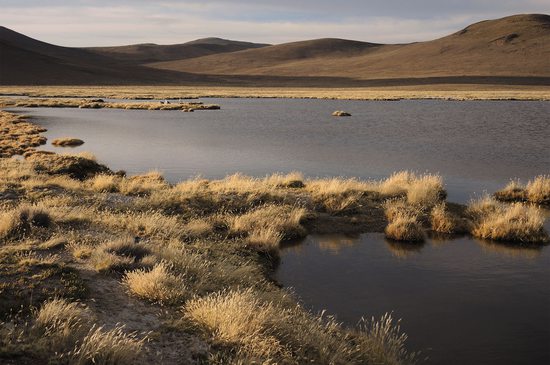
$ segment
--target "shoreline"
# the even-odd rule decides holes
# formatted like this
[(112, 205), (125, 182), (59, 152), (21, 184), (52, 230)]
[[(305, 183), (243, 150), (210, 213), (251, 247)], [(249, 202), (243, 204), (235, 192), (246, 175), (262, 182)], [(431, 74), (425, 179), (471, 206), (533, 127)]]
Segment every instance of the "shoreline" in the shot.
[(0, 96), (59, 97), (90, 98), (145, 99), (226, 98), (284, 98), (307, 99), (358, 100), (366, 101), (371, 100), (395, 101), (400, 100), (451, 100), (455, 101), (478, 100), (497, 101), (501, 100), (536, 101), (550, 101), (550, 86), (518, 86), (458, 85), (420, 85), (416, 86), (390, 87), (373, 87), (367, 88), (361, 87), (333, 88), (303, 87), (248, 87), (176, 86), (0, 86)]

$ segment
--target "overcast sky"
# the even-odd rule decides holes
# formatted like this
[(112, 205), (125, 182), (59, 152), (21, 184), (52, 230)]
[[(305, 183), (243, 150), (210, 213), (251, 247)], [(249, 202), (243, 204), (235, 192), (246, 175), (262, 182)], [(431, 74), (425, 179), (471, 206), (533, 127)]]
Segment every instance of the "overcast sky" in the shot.
[(108, 1), (98, 0), (94, 1), (78, 0), (66, 1), (54, 0), (48, 1), (0, 0), (0, 24), (35, 38), (52, 43), (67, 46), (101, 46), (141, 43), (173, 44), (211, 36), (240, 40), (269, 43), (278, 43), (315, 38), (334, 37), (385, 43), (394, 43), (429, 40), (454, 32), (473, 22), (520, 13), (550, 13), (550, 0), (329, 0), (288, 0), (266, 1), (261, 0), (213, 1), (148, 1), (138, 0)]

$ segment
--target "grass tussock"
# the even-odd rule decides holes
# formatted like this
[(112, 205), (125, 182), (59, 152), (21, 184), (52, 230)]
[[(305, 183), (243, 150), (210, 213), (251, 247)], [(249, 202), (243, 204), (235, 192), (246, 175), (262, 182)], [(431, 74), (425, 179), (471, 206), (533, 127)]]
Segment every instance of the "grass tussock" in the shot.
[(525, 185), (521, 184), (520, 180), (511, 180), (505, 188), (495, 193), (495, 198), (502, 201), (515, 202), (529, 202), (544, 205), (550, 205), (550, 176), (544, 175), (539, 175)]
[(226, 353), (224, 361), (234, 363), (309, 363), (332, 364), (367, 363), (402, 364), (414, 362), (414, 354), (408, 354), (403, 345), (407, 337), (400, 333), (399, 327), (394, 325), (390, 316), (383, 317), (382, 321), (367, 322), (356, 330), (346, 331), (332, 318), (323, 316), (313, 317), (299, 307), (284, 308), (269, 301), (261, 301), (252, 290), (237, 290), (213, 293), (205, 297), (192, 299), (184, 306), (184, 317), (210, 336), (213, 344), (219, 348), (236, 348), (236, 352)]
[(53, 140), (52, 143), (53, 146), (62, 147), (75, 147), (84, 144), (84, 141), (80, 139), (71, 137), (61, 137), (63, 138), (58, 138)]
[(160, 190), (167, 187), (167, 185), (161, 173), (157, 171), (150, 171), (150, 172), (140, 175), (133, 176), (129, 178), (121, 179), (118, 189), (121, 193), (128, 195), (137, 195), (137, 196), (150, 194), (153, 191)]
[[(141, 260), (152, 252), (144, 244), (136, 242), (131, 238), (127, 238), (106, 242), (101, 244), (91, 251), (89, 255), (91, 260), (92, 266), (99, 272), (121, 272), (141, 266), (142, 264)], [(73, 250), (73, 254), (79, 258), (85, 258), (86, 252), (81, 246), (77, 245)]]
[(467, 222), (449, 211), (447, 204), (443, 202), (438, 204), (433, 207), (430, 213), (430, 223), (432, 231), (439, 233), (449, 234), (464, 233), (468, 231), (468, 226)]
[(105, 192), (114, 193), (119, 191), (120, 183), (122, 179), (116, 175), (99, 174), (90, 179), (90, 185), (93, 190), (99, 192)]
[(110, 170), (105, 166), (100, 164), (89, 156), (84, 155), (62, 155), (39, 152), (41, 153), (36, 152), (27, 156), (26, 159), (32, 163), (34, 168), (36, 171), (53, 175), (67, 175), (75, 179), (82, 180), (92, 177), (98, 174), (110, 173)]
[(130, 365), (135, 364), (142, 352), (146, 338), (139, 339), (135, 332), (127, 333), (124, 330), (124, 326), (118, 325), (114, 329), (108, 330), (94, 325), (82, 340), (68, 355), (71, 364), (80, 365), (89, 365), (93, 364), (102, 365)]
[(471, 232), (473, 236), (484, 239), (489, 239), (498, 241), (528, 243), (543, 243), (548, 242), (548, 234), (544, 229), (544, 216), (539, 208), (521, 203), (503, 204), (489, 197), (484, 197), (477, 201), (470, 203), (469, 210), (474, 218), (474, 224)]
[[(146, 337), (139, 339), (135, 332), (125, 333), (123, 326), (117, 324), (112, 330), (106, 330), (95, 323), (95, 316), (88, 307), (80, 303), (68, 301), (64, 299), (52, 299), (43, 303), (41, 307), (34, 315), (32, 321), (21, 324), (19, 316), (12, 317), (8, 322), (0, 322), (0, 345), (3, 351), (9, 351), (0, 353), (0, 358), (13, 360), (18, 363), (30, 359), (34, 362), (38, 359), (47, 359), (49, 363), (62, 363), (86, 365), (96, 364), (111, 365), (128, 365), (136, 363), (141, 355)], [(11, 359), (10, 352), (15, 356)]]
[(29, 205), (20, 205), (20, 206), (4, 213), (0, 217), (0, 238), (9, 239), (7, 238), (18, 239), (30, 235), (34, 228), (49, 228), (52, 224), (52, 220), (49, 213), (41, 207)]
[(410, 212), (398, 212), (392, 219), (385, 228), (385, 234), (386, 238), (398, 241), (417, 242), (422, 242), (425, 238), (425, 234), (421, 222), (419, 222), (419, 216)]
[(0, 110), (0, 158), (10, 157), (14, 155), (22, 155), (26, 153), (34, 151), (36, 147), (45, 144), (47, 139), (39, 134), (45, 131), (45, 129), (37, 125), (27, 122), (24, 117), (5, 112)]
[(530, 202), (541, 204), (550, 204), (550, 176), (546, 175), (541, 175), (528, 182), (526, 188), (527, 193), (527, 197)]
[(421, 218), (423, 211), (422, 207), (410, 204), (403, 198), (397, 199), (390, 199), (384, 202), (384, 210), (388, 223), (384, 231), (386, 238), (397, 241), (416, 242), (420, 242), (424, 241), (425, 235)]
[(187, 294), (184, 277), (173, 272), (173, 268), (164, 262), (161, 262), (149, 270), (141, 269), (126, 273), (124, 277), (123, 282), (127, 287), (131, 294), (141, 298), (155, 303), (159, 303), (165, 305), (172, 305), (181, 303)]
[(185, 316), (211, 334), (215, 342), (238, 345), (240, 351), (244, 352), (249, 359), (258, 358), (271, 358), (285, 351), (278, 339), (273, 335), (268, 327), (270, 322), (277, 314), (276, 308), (271, 304), (263, 304), (253, 296), (252, 291), (227, 292), (216, 293), (204, 298), (190, 300), (185, 307)]
[(336, 215), (357, 213), (365, 202), (364, 199), (368, 194), (377, 191), (376, 183), (367, 181), (361, 181), (356, 179), (330, 178), (325, 179), (311, 180), (306, 182), (307, 191), (311, 194), (313, 202), (318, 209), (327, 213)]
[(417, 205), (428, 206), (432, 206), (443, 199), (446, 194), (444, 189), (442, 177), (436, 174), (418, 174), (408, 171), (402, 171), (393, 174), (385, 180), (379, 183), (378, 191), (383, 195), (388, 196), (394, 196), (405, 195), (408, 203)]
[(301, 223), (306, 217), (306, 210), (302, 208), (287, 206), (267, 205), (258, 208), (248, 213), (233, 217), (230, 222), (230, 231), (239, 234), (247, 234), (247, 239), (250, 245), (257, 247), (271, 249), (277, 247), (281, 240), (295, 238), (304, 236), (306, 232)]
[(49, 338), (53, 347), (58, 351), (64, 348), (67, 348), (75, 344), (78, 340), (84, 336), (89, 329), (89, 324), (93, 317), (91, 311), (85, 306), (76, 302), (72, 302), (62, 299), (54, 299), (44, 303), (36, 315), (34, 327), (44, 336)]

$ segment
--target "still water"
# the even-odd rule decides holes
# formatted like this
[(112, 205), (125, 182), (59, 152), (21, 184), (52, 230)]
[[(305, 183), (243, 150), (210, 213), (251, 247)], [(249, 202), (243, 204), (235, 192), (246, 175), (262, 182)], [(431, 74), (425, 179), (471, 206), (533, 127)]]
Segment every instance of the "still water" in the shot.
[[(101, 160), (113, 168), (135, 173), (155, 168), (163, 171), (168, 179), (175, 181), (198, 175), (210, 178), (218, 178), (237, 171), (258, 176), (278, 172), (301, 171), (310, 176), (352, 176), (362, 178), (382, 178), (398, 170), (409, 169), (421, 172), (439, 172), (445, 178), (450, 200), (464, 202), (473, 194), (497, 189), (515, 177), (528, 179), (538, 174), (550, 173), (550, 102), (473, 101), (469, 102), (433, 101), (354, 101), (267, 99), (204, 99), (206, 103), (219, 103), (223, 110), (194, 112), (99, 109), (22, 109), (26, 113), (36, 116), (38, 122), (50, 130), (45, 134), (50, 140), (62, 136), (75, 136), (87, 142), (76, 150), (92, 151)], [(335, 118), (330, 115), (335, 110), (346, 110), (354, 115), (350, 118)]]
[(422, 245), (403, 244), (385, 241), (383, 234), (365, 234), (357, 237), (333, 236), (310, 236), (300, 243), (283, 249), (281, 263), (275, 278), (284, 285), (292, 287), (307, 307), (317, 311), (326, 309), (328, 313), (336, 313), (338, 319), (351, 326), (355, 325), (362, 316), (380, 316), (386, 312), (393, 312), (393, 318), (402, 318), (401, 328), (409, 335), (408, 348), (422, 351), (422, 356), (429, 356), (428, 364), (550, 364), (550, 251), (547, 247), (539, 249), (515, 247), (463, 238), (447, 241), (430, 240)]
[[(17, 109), (34, 117), (36, 122), (48, 128), (46, 135), (50, 140), (64, 136), (80, 137), (86, 143), (74, 151), (90, 151), (112, 168), (137, 173), (159, 168), (171, 182), (199, 175), (209, 178), (219, 178), (235, 172), (261, 176), (275, 172), (301, 171), (310, 177), (342, 176), (379, 179), (401, 169), (439, 173), (444, 177), (450, 201), (463, 202), (486, 191), (493, 192), (512, 178), (528, 179), (540, 174), (550, 174), (550, 102), (499, 102), (401, 101), (397, 102), (265, 99), (206, 99), (207, 103), (221, 104), (223, 110), (186, 113), (176, 111), (48, 109)], [(386, 242), (381, 234), (367, 234), (355, 237), (333, 236), (310, 236), (303, 243), (283, 249), (277, 278), (283, 285), (293, 288), (305, 305), (315, 310), (326, 309), (348, 325), (353, 325), (363, 316), (379, 316), (391, 310), (396, 318), (403, 318), (402, 327), (410, 336), (409, 347), (430, 356), (430, 364), (550, 364), (550, 250), (546, 247), (539, 249), (516, 248), (463, 238), (447, 241), (429, 241), (424, 245), (409, 246)], [(330, 115), (335, 109), (353, 113), (352, 118), (335, 118)], [(60, 151), (48, 144), (45, 149)]]

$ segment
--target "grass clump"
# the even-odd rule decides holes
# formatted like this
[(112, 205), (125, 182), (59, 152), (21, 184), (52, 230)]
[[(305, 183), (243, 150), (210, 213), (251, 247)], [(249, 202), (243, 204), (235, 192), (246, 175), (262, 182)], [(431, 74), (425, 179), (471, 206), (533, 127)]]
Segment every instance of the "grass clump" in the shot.
[(281, 241), (304, 236), (306, 232), (301, 223), (306, 218), (306, 210), (302, 208), (288, 206), (272, 205), (265, 205), (242, 215), (233, 217), (230, 222), (230, 230), (237, 234), (245, 234), (250, 245), (261, 249), (276, 250)]
[(407, 202), (411, 204), (426, 206), (432, 206), (443, 199), (446, 195), (443, 185), (443, 180), (441, 176), (437, 174), (423, 174), (419, 175), (413, 172), (407, 171), (402, 171), (393, 174), (385, 180), (379, 183), (378, 190), (382, 195), (389, 196), (406, 196)]
[(181, 303), (187, 293), (183, 276), (173, 273), (172, 267), (164, 262), (156, 264), (151, 270), (140, 269), (126, 273), (122, 281), (127, 287), (130, 293), (148, 301), (165, 305), (172, 305)]
[(94, 176), (98, 174), (103, 174), (112, 172), (105, 166), (100, 164), (89, 156), (75, 155), (61, 155), (50, 153), (37, 153), (39, 152), (28, 155), (26, 159), (32, 163), (34, 168), (38, 172), (43, 172), (52, 175), (68, 175), (74, 179), (83, 180)]
[(449, 211), (446, 202), (441, 202), (443, 203), (439, 203), (432, 208), (430, 214), (430, 222), (432, 231), (439, 233), (449, 234), (462, 233), (467, 232), (467, 226), (466, 222)]
[(546, 175), (541, 175), (530, 181), (529, 181), (526, 187), (528, 201), (535, 203), (540, 204), (550, 205), (550, 176)]
[(50, 214), (45, 210), (39, 207), (25, 204), (6, 212), (0, 216), (0, 238), (7, 238), (18, 239), (30, 235), (34, 227), (49, 228), (52, 224), (52, 220)]
[[(120, 272), (135, 268), (142, 264), (141, 260), (152, 252), (142, 243), (134, 242), (133, 238), (126, 238), (103, 243), (98, 246), (89, 254), (93, 267), (99, 272)], [(73, 255), (78, 258), (86, 258), (86, 246), (76, 245), (73, 249)]]
[(417, 206), (409, 204), (405, 199), (401, 198), (402, 199), (393, 199), (387, 200), (384, 204), (384, 211), (388, 221), (388, 223), (384, 231), (387, 238), (397, 241), (418, 242), (424, 241), (425, 236), (423, 226), (420, 217), (422, 213), (422, 209)]
[(472, 235), (479, 238), (499, 241), (525, 243), (543, 243), (548, 242), (548, 234), (544, 229), (544, 217), (540, 209), (533, 206), (526, 205), (522, 203), (513, 203), (509, 205), (497, 202), (489, 197), (485, 197), (470, 204), (469, 209), (474, 218), (474, 225), (472, 231)]
[(524, 185), (518, 180), (511, 180), (505, 188), (495, 193), (495, 198), (502, 201), (519, 202), (524, 201), (544, 205), (550, 205), (550, 176), (544, 175), (540, 175), (535, 178)]
[(390, 239), (398, 241), (416, 242), (420, 242), (424, 241), (425, 237), (424, 231), (421, 223), (418, 219), (418, 215), (410, 212), (398, 212), (388, 224), (385, 229), (385, 236)]
[(53, 146), (62, 147), (75, 147), (84, 144), (84, 141), (80, 139), (71, 137), (61, 137), (63, 138), (58, 138), (53, 140), (52, 143)]
[(258, 360), (264, 358), (272, 358), (286, 351), (279, 341), (271, 332), (268, 324), (277, 317), (281, 315), (273, 305), (261, 303), (249, 289), (243, 291), (218, 292), (204, 298), (191, 299), (185, 306), (185, 317), (196, 324), (212, 336), (214, 342), (226, 345), (237, 345), (241, 356), (245, 355), (249, 360)]
[(346, 330), (331, 317), (313, 316), (298, 306), (285, 307), (270, 301), (263, 301), (250, 289), (239, 289), (214, 293), (202, 298), (196, 298), (188, 301), (184, 308), (184, 318), (190, 321), (209, 336), (214, 346), (223, 353), (217, 357), (224, 358), (223, 363), (304, 363), (327, 364), (375, 363), (386, 364), (414, 363), (414, 354), (408, 354), (403, 346), (407, 336), (401, 334), (398, 326), (394, 326), (390, 316), (384, 316), (381, 321), (365, 322), (355, 330)]
[(90, 310), (85, 306), (76, 302), (70, 302), (64, 299), (53, 299), (44, 303), (36, 315), (34, 328), (49, 339), (52, 346), (58, 351), (73, 345), (81, 338), (82, 338), (89, 329), (89, 323), (93, 318)]
[(135, 332), (127, 333), (124, 330), (124, 326), (118, 325), (110, 330), (106, 330), (102, 327), (93, 326), (87, 334), (82, 340), (68, 355), (71, 364), (78, 365), (133, 365), (142, 353), (144, 344), (146, 338), (139, 339)]
[(91, 189), (98, 192), (109, 192), (111, 193), (118, 192), (121, 179), (119, 176), (114, 175), (102, 174), (98, 174), (90, 180)]
[(167, 183), (165, 182), (164, 178), (160, 172), (156, 171), (151, 171), (145, 174), (138, 175), (127, 178), (121, 180), (118, 189), (122, 194), (130, 195), (141, 196), (150, 194), (153, 191), (161, 190), (167, 187)]

